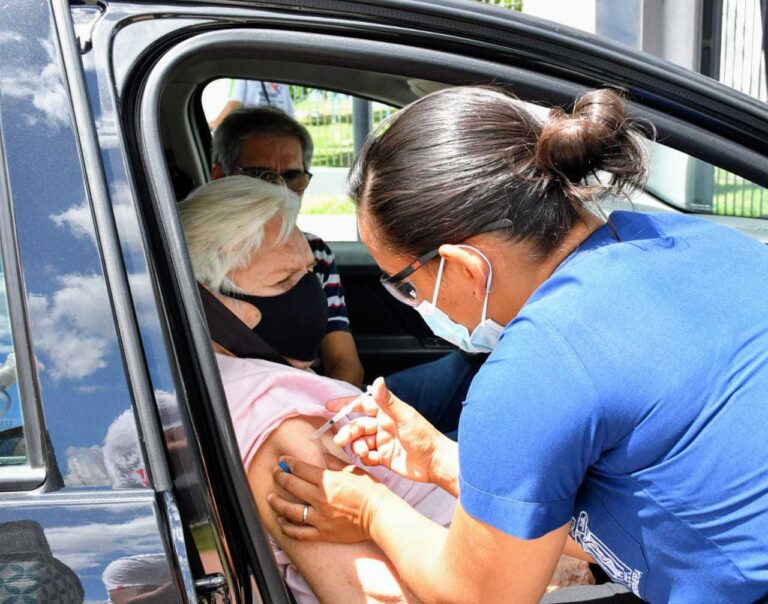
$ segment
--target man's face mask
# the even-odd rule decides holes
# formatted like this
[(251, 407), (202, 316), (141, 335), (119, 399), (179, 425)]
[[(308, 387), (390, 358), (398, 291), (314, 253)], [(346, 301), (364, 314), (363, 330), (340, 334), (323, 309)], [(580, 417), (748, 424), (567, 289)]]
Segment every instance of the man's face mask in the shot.
[(313, 273), (307, 273), (294, 287), (282, 294), (266, 297), (224, 291), (220, 292), (229, 297), (247, 302), (255, 306), (261, 313), (261, 320), (252, 330), (276, 351), (284, 357), (301, 361), (313, 361), (317, 357), (321, 341), (326, 331), (328, 316), (328, 304), (326, 296), (318, 279)]
[(445, 259), (441, 258), (432, 301), (423, 301), (415, 307), (434, 334), (457, 346), (462, 350), (471, 353), (491, 353), (498, 343), (503, 327), (487, 317), (487, 308), (493, 274), (491, 263), (485, 255), (474, 247), (465, 245), (460, 246), (471, 249), (480, 255), (489, 266), (489, 270), (480, 322), (470, 335), (467, 327), (454, 321), (436, 306), (444, 267)]

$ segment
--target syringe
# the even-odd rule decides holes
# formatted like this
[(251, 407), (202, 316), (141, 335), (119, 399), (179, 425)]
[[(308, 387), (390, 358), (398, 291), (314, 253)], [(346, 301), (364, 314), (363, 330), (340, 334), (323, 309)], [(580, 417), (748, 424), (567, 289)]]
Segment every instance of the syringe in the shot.
[(310, 440), (316, 440), (340, 420), (345, 417), (355, 409), (355, 407), (367, 397), (372, 397), (372, 389), (369, 385), (364, 393), (361, 394), (339, 410), (335, 415), (324, 423), (318, 430), (314, 432), (310, 438)]

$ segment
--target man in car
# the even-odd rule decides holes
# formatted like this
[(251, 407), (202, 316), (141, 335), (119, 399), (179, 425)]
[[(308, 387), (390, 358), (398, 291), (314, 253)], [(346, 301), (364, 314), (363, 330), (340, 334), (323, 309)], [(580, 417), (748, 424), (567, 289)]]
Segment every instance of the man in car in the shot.
[[(233, 111), (223, 120), (214, 133), (212, 148), (212, 176), (214, 180), (233, 175), (246, 175), (276, 183), (282, 182), (301, 198), (311, 178), (310, 168), (313, 151), (313, 142), (306, 128), (281, 110), (270, 106), (260, 106)], [(320, 359), (325, 375), (361, 387), (363, 379), (363, 370), (351, 332), (342, 286), (332, 250), (322, 239), (306, 232), (315, 263), (314, 271), (323, 286), (328, 306), (328, 326), (320, 348)]]

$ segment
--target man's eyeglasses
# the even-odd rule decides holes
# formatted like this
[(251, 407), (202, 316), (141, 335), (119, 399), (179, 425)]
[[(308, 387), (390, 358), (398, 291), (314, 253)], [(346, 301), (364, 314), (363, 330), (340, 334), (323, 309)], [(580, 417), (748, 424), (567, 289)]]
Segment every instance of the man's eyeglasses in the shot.
[[(430, 251), (417, 258), (416, 260), (394, 275), (390, 276), (382, 274), (380, 280), (381, 283), (389, 293), (399, 301), (411, 306), (417, 306), (419, 302), (419, 297), (415, 288), (407, 279), (411, 275), (417, 270), (439, 255), (439, 248)], [(511, 220), (507, 219), (503, 219), (491, 223), (484, 227), (472, 236), (499, 230), (510, 228), (513, 224)]]
[(273, 170), (259, 167), (246, 167), (235, 164), (232, 171), (233, 174), (242, 174), (251, 177), (263, 180), (272, 184), (280, 185), (284, 185), (297, 194), (301, 195), (309, 185), (313, 174), (307, 170), (290, 170), (280, 173)]

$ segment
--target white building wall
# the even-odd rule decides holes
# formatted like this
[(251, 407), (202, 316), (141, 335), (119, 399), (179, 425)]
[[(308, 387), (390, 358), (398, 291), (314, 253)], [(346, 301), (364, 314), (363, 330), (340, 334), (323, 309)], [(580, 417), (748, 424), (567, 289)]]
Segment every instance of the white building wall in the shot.
[(591, 33), (595, 33), (596, 21), (596, 0), (523, 0), (523, 12), (527, 14), (579, 29)]

